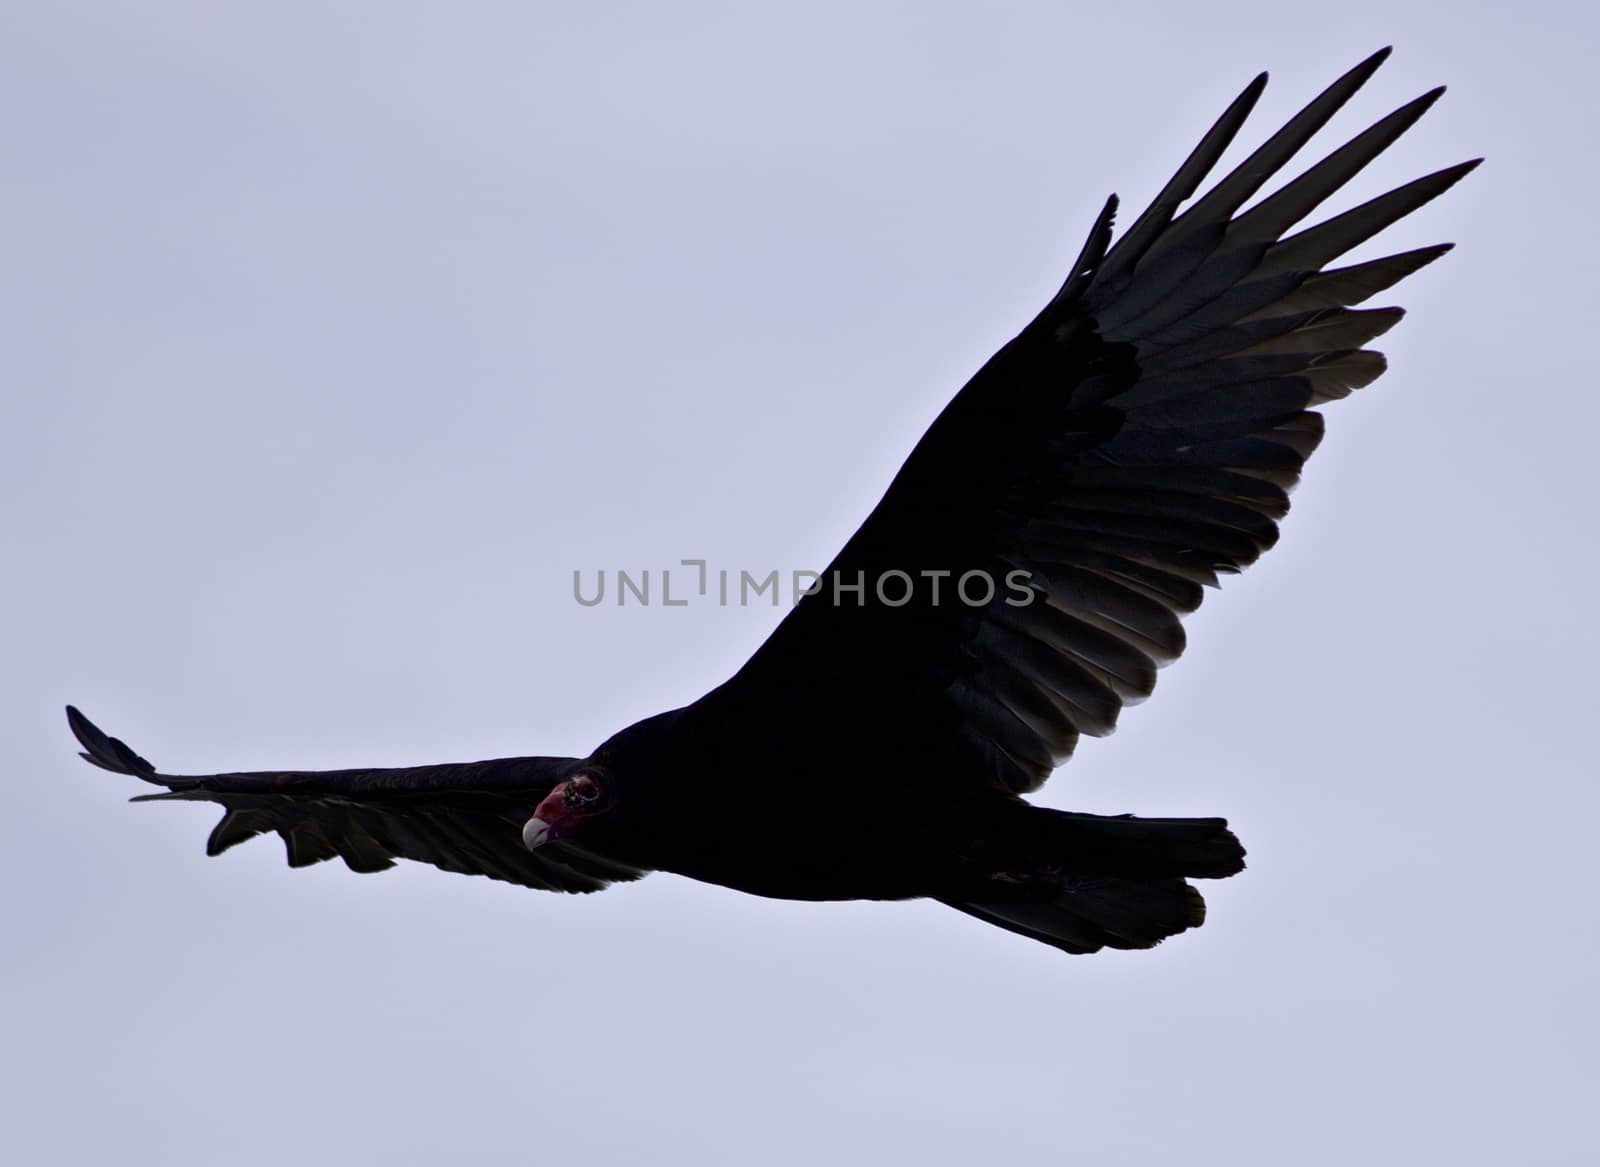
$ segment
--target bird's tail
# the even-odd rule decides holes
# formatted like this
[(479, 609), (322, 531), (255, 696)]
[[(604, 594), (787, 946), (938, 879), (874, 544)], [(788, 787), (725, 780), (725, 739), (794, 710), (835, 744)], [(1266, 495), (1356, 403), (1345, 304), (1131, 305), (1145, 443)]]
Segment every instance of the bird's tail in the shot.
[(1205, 917), (1204, 897), (1184, 878), (1222, 878), (1243, 870), (1244, 850), (1223, 819), (1145, 819), (1128, 816), (1109, 817), (1030, 808), (1016, 842), (1025, 850), (1027, 878), (1014, 883), (1000, 880), (995, 897), (946, 898), (941, 901), (971, 916), (1072, 953), (1091, 953), (1106, 947), (1129, 949), (1152, 947), (1167, 937), (1201, 925)]

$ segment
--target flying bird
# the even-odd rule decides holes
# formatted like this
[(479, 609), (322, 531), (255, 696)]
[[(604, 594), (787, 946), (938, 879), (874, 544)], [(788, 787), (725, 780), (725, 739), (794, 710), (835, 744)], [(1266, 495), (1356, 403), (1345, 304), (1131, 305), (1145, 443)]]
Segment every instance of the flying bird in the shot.
[(1023, 800), (1071, 755), (1080, 735), (1103, 736), (1185, 648), (1182, 620), (1222, 574), (1240, 571), (1273, 545), (1302, 467), (1324, 435), (1320, 407), (1374, 381), (1386, 361), (1364, 346), (1401, 320), (1399, 307), (1353, 308), (1444, 254), (1448, 243), (1331, 269), (1327, 265), (1458, 182), (1477, 160), (1434, 172), (1308, 228), (1288, 233), (1412, 125), (1442, 93), (1438, 88), (1401, 107), (1241, 213), (1241, 209), (1374, 73), (1387, 48), (1344, 75), (1202, 195), (1195, 195), (1263, 92), (1263, 73), (1234, 100), (1146, 210), (1113, 242), (1117, 197), (1108, 199), (1058, 294), (958, 392), (919, 441), (878, 504), (816, 584), (734, 676), (695, 702), (624, 728), (585, 757), (523, 757), (390, 769), (167, 775), (68, 706), (68, 720), (90, 763), (166, 788), (141, 799), (210, 800), (226, 809), (206, 844), (212, 856), (267, 831), (282, 836), (292, 868), (338, 857), (357, 873), (383, 870), (403, 858), (539, 889), (586, 893), (661, 870), (762, 896), (816, 901), (929, 899), (1070, 953), (1146, 948), (1204, 921), (1204, 901), (1189, 879), (1233, 876), (1245, 855), (1224, 819), (1102, 816), (1037, 807)]

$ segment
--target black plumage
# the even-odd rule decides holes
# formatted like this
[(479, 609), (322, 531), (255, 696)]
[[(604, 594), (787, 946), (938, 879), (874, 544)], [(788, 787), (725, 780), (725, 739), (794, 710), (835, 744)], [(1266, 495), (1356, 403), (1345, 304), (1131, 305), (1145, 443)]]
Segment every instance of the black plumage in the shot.
[(818, 900), (932, 897), (993, 924), (1073, 952), (1146, 947), (1204, 920), (1204, 902), (1187, 879), (1225, 877), (1243, 868), (1243, 851), (1223, 820), (1099, 817), (1033, 807), (1021, 799), (1070, 756), (1080, 735), (1109, 734), (1123, 706), (1152, 693), (1158, 668), (1184, 651), (1182, 622), (1221, 575), (1242, 569), (1275, 543), (1293, 485), (1324, 432), (1316, 407), (1368, 384), (1385, 370), (1382, 356), (1362, 347), (1399, 322), (1400, 308), (1353, 308), (1448, 251), (1443, 244), (1331, 270), (1324, 266), (1456, 183), (1475, 163), (1450, 167), (1284, 237), (1418, 119), (1443, 90), (1408, 103), (1245, 211), (1240, 211), (1373, 73), (1387, 49), (1345, 75), (1205, 193), (1193, 197), (1260, 97), (1265, 74), (1245, 88), (1146, 211), (1113, 245), (1113, 196), (1057, 296), (958, 393), (918, 443), (880, 502), (821, 579), (737, 674), (695, 703), (622, 730), (584, 759), (520, 758), (404, 769), (167, 776), (69, 708), (69, 721), (91, 763), (166, 787), (152, 799), (210, 799), (227, 810), (207, 844), (211, 855), (266, 831), (283, 837), (292, 867), (340, 857), (355, 871), (377, 871), (401, 857), (537, 888), (585, 892), (661, 869), (767, 896)]

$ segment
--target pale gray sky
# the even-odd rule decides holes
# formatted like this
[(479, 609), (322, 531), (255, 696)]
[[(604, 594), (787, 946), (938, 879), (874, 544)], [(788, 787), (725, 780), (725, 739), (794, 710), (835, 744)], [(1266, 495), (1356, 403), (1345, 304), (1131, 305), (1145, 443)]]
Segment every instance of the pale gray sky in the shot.
[[(0, 1100), (15, 1162), (156, 1164), (409, 1163), (510, 1156), (542, 1163), (1113, 1163), (1594, 1162), (1599, 931), (1593, 896), (1593, 478), (1593, 19), (1573, 4), (1216, 4), (75, 4), (11, 3), (0, 38), (4, 191), (3, 649), (0, 732), (7, 743)], [(662, 567), (688, 556), (760, 570), (825, 564), (946, 398), (1054, 289), (1109, 190), (1141, 207), (1231, 96), (1261, 67), (1274, 73), (1246, 147), (1349, 65), (1389, 41), (1398, 51), (1311, 157), (1439, 81), (1453, 92), (1336, 206), (1479, 153), (1488, 165), (1381, 241), (1386, 251), (1453, 238), (1459, 250), (1391, 295), (1413, 314), (1383, 341), (1391, 373), (1331, 416), (1279, 548), (1192, 621), (1189, 653), (1110, 741), (1087, 743), (1041, 798), (1072, 809), (1229, 816), (1251, 852), (1248, 872), (1208, 888), (1209, 923), (1152, 951), (1074, 959), (932, 905), (801, 905), (764, 901), (662, 875), (589, 898), (544, 895), (416, 867), (360, 878), (333, 864), (290, 872), (274, 839), (205, 860), (211, 808), (128, 806), (136, 784), (79, 763), (59, 710), (69, 700), (171, 770), (397, 764), (521, 753), (582, 753), (634, 718), (691, 700), (732, 671), (777, 621), (772, 609), (582, 609), (570, 600), (572, 568)]]

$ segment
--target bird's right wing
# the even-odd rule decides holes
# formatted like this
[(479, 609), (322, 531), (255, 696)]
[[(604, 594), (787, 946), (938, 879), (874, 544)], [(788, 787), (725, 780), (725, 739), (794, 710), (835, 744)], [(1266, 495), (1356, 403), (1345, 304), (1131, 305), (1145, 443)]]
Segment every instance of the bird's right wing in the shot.
[(387, 870), (398, 857), (423, 862), (450, 872), (481, 875), (535, 889), (587, 892), (643, 875), (640, 869), (600, 856), (562, 839), (531, 852), (522, 845), (521, 828), (542, 800), (577, 763), (577, 759), (528, 757), (397, 769), (261, 772), (191, 776), (163, 775), (123, 742), (104, 733), (77, 710), (67, 706), (68, 723), (83, 748), (82, 757), (96, 766), (166, 787), (166, 792), (138, 797), (135, 801), (180, 799), (216, 802), (227, 810), (208, 838), (207, 853), (214, 856), (261, 833), (276, 832), (283, 839), (291, 868), (339, 857), (355, 872)]

